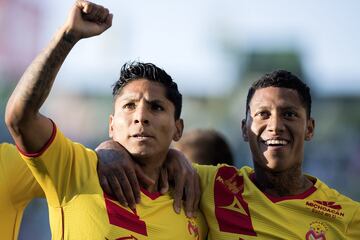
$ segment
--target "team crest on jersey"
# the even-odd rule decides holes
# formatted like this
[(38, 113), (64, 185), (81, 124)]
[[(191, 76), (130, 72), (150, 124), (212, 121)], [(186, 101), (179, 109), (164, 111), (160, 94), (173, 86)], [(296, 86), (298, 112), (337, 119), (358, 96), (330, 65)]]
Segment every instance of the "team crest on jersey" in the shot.
[(253, 236), (257, 235), (253, 227), (249, 209), (248, 204), (244, 199), (242, 195), (244, 188), (244, 184), (243, 177), (239, 175), (236, 169), (232, 167), (220, 167), (215, 178), (214, 189), (215, 215), (221, 232), (225, 232)]
[(313, 212), (324, 216), (327, 217), (336, 219), (337, 218), (342, 218), (346, 215), (345, 214), (342, 210), (342, 206), (333, 201), (327, 201), (313, 200), (311, 201), (306, 201), (306, 206), (310, 208), (312, 211)]
[(313, 221), (315, 222), (310, 223), (310, 228), (308, 232), (306, 234), (306, 240), (326, 240), (326, 232), (328, 229), (327, 225), (325, 223), (317, 221)]
[(188, 219), (188, 231), (191, 236), (195, 236), (193, 237), (197, 240), (199, 240), (199, 230), (197, 225), (195, 221), (196, 220), (190, 219)]

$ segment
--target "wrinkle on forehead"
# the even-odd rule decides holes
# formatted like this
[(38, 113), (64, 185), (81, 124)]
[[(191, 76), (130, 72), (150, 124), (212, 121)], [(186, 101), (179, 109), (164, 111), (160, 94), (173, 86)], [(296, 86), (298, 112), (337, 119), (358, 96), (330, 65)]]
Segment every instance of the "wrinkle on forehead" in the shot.
[(167, 100), (165, 88), (161, 83), (155, 82), (150, 81), (145, 79), (141, 79), (139, 80), (135, 80), (130, 82), (125, 86), (123, 88), (120, 92), (117, 98), (119, 99), (119, 98), (123, 101), (130, 100), (137, 101), (143, 98), (149, 102), (156, 101), (165, 101)]

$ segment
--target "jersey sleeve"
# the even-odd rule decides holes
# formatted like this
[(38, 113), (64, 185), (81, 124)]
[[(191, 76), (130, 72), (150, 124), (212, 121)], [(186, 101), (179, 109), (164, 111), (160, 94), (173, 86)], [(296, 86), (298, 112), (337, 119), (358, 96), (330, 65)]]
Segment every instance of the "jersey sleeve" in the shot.
[(360, 239), (360, 204), (357, 204), (357, 208), (356, 209), (353, 217), (348, 227), (347, 232), (348, 239)]
[(207, 186), (208, 184), (212, 184), (214, 175), (218, 169), (217, 166), (207, 165), (202, 165), (193, 163), (192, 166), (194, 167), (198, 174), (199, 175), (202, 188), (204, 187), (202, 186)]
[(43, 192), (27, 166), (19, 154), (15, 146), (11, 144), (3, 143), (5, 144), (1, 144), (1, 153), (0, 161), (1, 167), (3, 172), (1, 182), (7, 190), (7, 195), (10, 201), (11, 201), (15, 208), (25, 205), (29, 202), (34, 198), (44, 196)]
[(97, 181), (97, 154), (92, 150), (88, 149), (82, 145), (74, 142), (64, 136), (54, 125), (53, 135), (45, 146), (47, 147), (38, 153), (27, 154), (22, 152), (21, 155), (45, 193), (48, 203), (53, 207), (58, 207), (66, 205), (70, 201), (82, 190), (87, 191), (83, 189), (86, 183)]

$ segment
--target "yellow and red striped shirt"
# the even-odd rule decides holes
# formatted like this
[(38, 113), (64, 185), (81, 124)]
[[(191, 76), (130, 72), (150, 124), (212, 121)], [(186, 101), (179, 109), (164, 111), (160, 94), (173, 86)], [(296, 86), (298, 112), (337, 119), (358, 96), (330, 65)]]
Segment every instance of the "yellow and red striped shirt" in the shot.
[(265, 194), (259, 190), (253, 182), (254, 174), (253, 168), (245, 167), (238, 169), (225, 165), (212, 166), (194, 165), (201, 177), (202, 196), (200, 206), (209, 226), (209, 240), (237, 240), (242, 239), (246, 240), (261, 239), (293, 239), (316, 240), (334, 239), (338, 240), (345, 239), (360, 239), (360, 204), (340, 194), (335, 190), (330, 188), (318, 179), (308, 176), (314, 183), (312, 188), (300, 195), (277, 198)]
[(187, 218), (183, 211), (177, 215), (173, 209), (173, 200), (169, 194), (161, 195), (157, 193), (149, 193), (143, 190), (141, 194), (141, 202), (136, 207), (136, 213), (122, 206), (112, 199), (104, 194), (99, 183), (97, 173), (97, 166), (98, 158), (94, 151), (68, 139), (58, 130), (54, 127), (53, 135), (48, 145), (37, 154), (22, 154), (27, 164), (44, 191), (49, 205), (50, 225), (53, 239), (100, 240), (150, 239), (159, 240), (171, 239), (194, 240), (206, 239), (207, 227), (202, 215), (194, 219)]

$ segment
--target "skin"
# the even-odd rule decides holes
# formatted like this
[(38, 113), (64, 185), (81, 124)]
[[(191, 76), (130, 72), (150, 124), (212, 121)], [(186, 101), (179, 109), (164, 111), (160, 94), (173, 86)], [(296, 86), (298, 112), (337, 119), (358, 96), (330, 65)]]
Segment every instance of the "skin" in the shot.
[(286, 88), (271, 87), (267, 87), (256, 90), (250, 102), (249, 111), (246, 118), (242, 122), (242, 128), (244, 140), (248, 142), (252, 153), (256, 177), (256, 183), (261, 190), (274, 196), (296, 195), (302, 193), (307, 190), (313, 185), (311, 181), (302, 174), (302, 163), (304, 155), (304, 142), (312, 139), (314, 132), (314, 120), (307, 116), (305, 107), (301, 103), (298, 93), (294, 90)]
[[(140, 203), (140, 186), (155, 185), (154, 181), (144, 173), (140, 164), (132, 158), (128, 151), (123, 146), (117, 142), (112, 140), (108, 140), (100, 144), (96, 150), (100, 159), (98, 169), (100, 183), (104, 191), (109, 195), (116, 196), (119, 202), (123, 205), (135, 210), (136, 203)], [(190, 217), (196, 216), (201, 196), (200, 185), (200, 180), (198, 175), (184, 155), (180, 152), (174, 149), (169, 149), (167, 155), (167, 159), (164, 163), (160, 173), (160, 177), (157, 185), (163, 195), (169, 190), (169, 181), (171, 181), (173, 189), (172, 194), (174, 201), (173, 206), (176, 213), (180, 213), (181, 208), (184, 199), (184, 209), (187, 216)]]
[(114, 109), (114, 114), (110, 116), (109, 127), (109, 136), (126, 148), (132, 156), (141, 166), (146, 175), (153, 179), (155, 184), (146, 187), (150, 191), (158, 191), (158, 182), (161, 168), (166, 158), (171, 142), (179, 140), (182, 134), (183, 128), (183, 123), (182, 119), (174, 119), (175, 106), (166, 97), (165, 87), (162, 84), (143, 79), (135, 80), (125, 85), (115, 100)]
[[(47, 143), (51, 136), (53, 128), (52, 122), (45, 116), (40, 113), (39, 110), (49, 94), (56, 76), (65, 59), (76, 43), (82, 39), (96, 36), (101, 34), (111, 27), (113, 15), (105, 8), (87, 1), (78, 0), (72, 8), (64, 25), (60, 28), (46, 48), (44, 49), (28, 67), (17, 85), (7, 104), (5, 116), (5, 121), (10, 133), (18, 147), (25, 152), (30, 153), (38, 152)], [(131, 173), (124, 173), (121, 163), (115, 164), (114, 159), (107, 159), (107, 157), (116, 157), (124, 153), (123, 149), (111, 154), (105, 152), (100, 150), (108, 143), (106, 142), (98, 146), (99, 165), (100, 181), (105, 192), (109, 193), (109, 189), (118, 197), (119, 201), (126, 206), (128, 203), (119, 197), (124, 197), (123, 192), (130, 188), (129, 182), (131, 182), (131, 186), (139, 186), (134, 183), (134, 177)], [(186, 197), (186, 212), (188, 216), (192, 216), (193, 212), (197, 210), (200, 194), (194, 194), (199, 189), (198, 184), (198, 180), (195, 176), (194, 170), (189, 167), (182, 167), (182, 173), (175, 182), (174, 208), (176, 212), (180, 211), (182, 198), (184, 190), (189, 194)], [(124, 193), (128, 198), (129, 204), (134, 210), (135, 200), (139, 201), (139, 192), (134, 194)], [(142, 174), (143, 183), (152, 184), (153, 180)], [(170, 167), (161, 171), (172, 171)], [(120, 181), (125, 178), (129, 181)], [(168, 186), (164, 184), (164, 190)], [(137, 173), (141, 172), (139, 167)], [(102, 173), (109, 177), (102, 176)], [(191, 174), (186, 174), (186, 170)], [(103, 164), (102, 161), (108, 161)]]
[(80, 39), (95, 36), (100, 34), (107, 30), (112, 25), (112, 16), (107, 9), (101, 6), (84, 1), (77, 1), (70, 12), (66, 22), (56, 34), (50, 43), (37, 57), (29, 66), (23, 75), (11, 96), (6, 107), (5, 120), (10, 133), (19, 148), (26, 152), (30, 153), (39, 151), (51, 137), (53, 127), (51, 121), (46, 117), (39, 113), (40, 108), (50, 92), (52, 85), (59, 70), (66, 57), (73, 47)]

